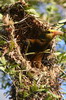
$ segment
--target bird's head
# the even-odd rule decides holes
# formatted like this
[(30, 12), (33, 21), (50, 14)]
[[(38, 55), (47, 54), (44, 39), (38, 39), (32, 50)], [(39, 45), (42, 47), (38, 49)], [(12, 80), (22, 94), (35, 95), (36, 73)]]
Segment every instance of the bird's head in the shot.
[(47, 29), (49, 30), (46, 32), (46, 38), (48, 39), (52, 39), (56, 36), (59, 35), (63, 35), (63, 32), (58, 30), (51, 29)]

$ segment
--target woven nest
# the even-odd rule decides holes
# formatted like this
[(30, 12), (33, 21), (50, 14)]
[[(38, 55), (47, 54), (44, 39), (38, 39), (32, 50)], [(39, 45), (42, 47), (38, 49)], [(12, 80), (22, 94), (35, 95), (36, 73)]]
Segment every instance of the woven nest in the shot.
[[(46, 91), (42, 92), (36, 92), (25, 97), (24, 98), (24, 94), (25, 92), (29, 94), (30, 93), (30, 89), (34, 82), (35, 81), (37, 85), (39, 85), (38, 89), (41, 85), (43, 85), (50, 86), (50, 92), (54, 92), (52, 93), (59, 95), (59, 91), (58, 76), (59, 70), (57, 66), (55, 66), (55, 58), (53, 54), (52, 45), (51, 46), (49, 45), (47, 49), (49, 49), (52, 51), (49, 53), (45, 53), (43, 58), (42, 61), (42, 67), (38, 68), (36, 67), (32, 67), (31, 64), (30, 58), (31, 54), (28, 58), (25, 54), (27, 47), (27, 43), (29, 42), (25, 41), (29, 38), (34, 39), (39, 39), (39, 35), (42, 34), (48, 30), (50, 26), (47, 22), (43, 23), (37, 19), (33, 16), (29, 14), (25, 11), (26, 7), (27, 6), (19, 2), (18, 2), (14, 4), (4, 8), (3, 13), (3, 24), (4, 22), (3, 30), (4, 28), (7, 34), (4, 33), (4, 35), (8, 38), (8, 42), (9, 41), (5, 47), (5, 48), (7, 52), (4, 54), (6, 58), (10, 61), (15, 61), (21, 67), (18, 67), (14, 70), (16, 70), (15, 80), (13, 80), (15, 84), (15, 88), (17, 93), (15, 95), (13, 90), (12, 90), (11, 94), (14, 100), (17, 100), (15, 99), (16, 97), (14, 96), (17, 95), (18, 100), (44, 100), (44, 98), (47, 98), (48, 94), (47, 95)], [(19, 82), (19, 72), (20, 72), (22, 76), (21, 82)], [(22, 86), (19, 84), (22, 83)], [(53, 100), (55, 100), (54, 98)], [(36, 34), (37, 33), (39, 34)], [(24, 67), (25, 66), (27, 67)], [(20, 71), (21, 70), (23, 71)]]

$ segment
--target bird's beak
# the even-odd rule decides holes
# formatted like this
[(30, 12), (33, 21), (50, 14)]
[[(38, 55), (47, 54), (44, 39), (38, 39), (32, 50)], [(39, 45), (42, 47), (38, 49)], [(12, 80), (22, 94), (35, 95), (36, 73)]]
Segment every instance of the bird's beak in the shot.
[(57, 30), (52, 30), (51, 28), (50, 32), (53, 33), (54, 36), (58, 35), (62, 35), (65, 34), (61, 31)]

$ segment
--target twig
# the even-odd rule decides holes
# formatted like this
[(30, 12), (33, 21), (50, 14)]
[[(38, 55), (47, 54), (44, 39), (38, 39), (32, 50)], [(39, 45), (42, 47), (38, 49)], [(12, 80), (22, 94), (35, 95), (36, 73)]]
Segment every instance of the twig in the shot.
[[(21, 23), (25, 21), (28, 17), (27, 17), (23, 19), (18, 22), (14, 22), (13, 25)], [(0, 24), (0, 27), (6, 26), (10, 26), (6, 24), (2, 24), (1, 26)]]
[[(50, 49), (48, 49), (42, 52), (39, 52), (40, 54), (45, 53), (50, 53), (50, 50), (49, 52)], [(26, 56), (29, 55), (33, 55), (37, 53), (35, 52), (30, 52), (25, 54)]]
[(44, 74), (43, 72), (39, 77), (39, 78), (37, 82), (38, 85), (41, 80)]
[(60, 68), (61, 66), (62, 65), (58, 66), (59, 70), (66, 75), (66, 73)]

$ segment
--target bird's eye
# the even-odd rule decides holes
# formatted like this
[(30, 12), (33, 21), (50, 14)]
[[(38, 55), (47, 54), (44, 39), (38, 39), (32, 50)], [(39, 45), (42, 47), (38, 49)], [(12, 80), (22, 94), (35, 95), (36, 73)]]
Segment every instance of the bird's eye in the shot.
[(49, 33), (50, 33), (50, 31), (46, 31)]
[(49, 31), (44, 32), (47, 34), (51, 32)]

